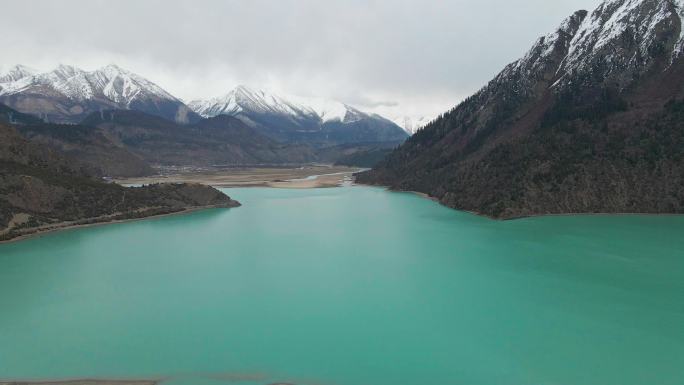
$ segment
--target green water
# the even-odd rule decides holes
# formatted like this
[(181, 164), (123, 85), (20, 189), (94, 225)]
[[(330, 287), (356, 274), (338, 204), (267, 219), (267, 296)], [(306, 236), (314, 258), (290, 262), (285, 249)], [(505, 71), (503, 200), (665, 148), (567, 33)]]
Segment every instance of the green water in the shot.
[(356, 187), (318, 190), (234, 189), (228, 190), (244, 207), (61, 232), (23, 242), (0, 246), (0, 378), (136, 377), (165, 376), (168, 384), (266, 384), (285, 381), (302, 385), (680, 385), (684, 383), (684, 217), (554, 217), (498, 222), (454, 211), (410, 194), (390, 193), (378, 188)]

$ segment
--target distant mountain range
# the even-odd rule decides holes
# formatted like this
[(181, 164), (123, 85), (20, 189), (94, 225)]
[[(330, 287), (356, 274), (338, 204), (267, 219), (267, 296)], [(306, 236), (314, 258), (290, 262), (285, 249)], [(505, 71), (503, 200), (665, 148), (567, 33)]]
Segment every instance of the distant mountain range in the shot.
[(432, 195), (448, 206), (477, 212), (497, 218), (510, 218), (537, 214), (615, 212), (684, 213), (684, 0), (607, 0), (591, 12), (579, 11), (568, 18), (552, 33), (540, 38), (523, 57), (509, 65), (477, 93), (418, 132), (371, 171), (359, 176), (359, 181), (390, 186), (395, 189), (419, 191)]
[(57, 123), (77, 123), (93, 112), (112, 109), (135, 110), (158, 116), (180, 123), (190, 123), (198, 121), (199, 117), (181, 101), (153, 83), (140, 76), (114, 65), (110, 65), (93, 71), (86, 71), (69, 65), (60, 65), (52, 71), (41, 73), (25, 66), (19, 65), (0, 75), (0, 102), (21, 112), (30, 113), (50, 122)]
[(234, 116), (259, 132), (281, 142), (313, 143), (320, 146), (333, 145), (354, 142), (374, 142), (403, 141), (408, 135), (398, 125), (376, 114), (369, 114), (342, 103), (328, 100), (309, 98), (284, 97), (240, 86), (220, 98), (192, 101), (189, 106), (154, 83), (138, 75), (114, 65), (110, 65), (93, 71), (86, 71), (69, 65), (60, 65), (51, 71), (41, 73), (26, 66), (18, 65), (0, 75), (0, 102), (20, 112), (33, 114), (50, 123), (79, 123), (92, 113), (107, 110), (131, 110), (157, 116), (181, 124), (196, 124), (202, 117), (209, 118), (221, 115)]
[(154, 115), (132, 110), (109, 110), (92, 113), (79, 124), (48, 123), (32, 115), (22, 113), (0, 104), (0, 122), (14, 127), (26, 139), (49, 148), (87, 168), (89, 174), (105, 177), (128, 177), (152, 175), (157, 167), (191, 166), (195, 167), (299, 165), (315, 162), (332, 164), (337, 163), (361, 166), (372, 165), (398, 145), (397, 141), (383, 142), (346, 143), (318, 148), (310, 144), (282, 143), (264, 135), (234, 116), (220, 115), (189, 124), (180, 124)]
[(280, 141), (289, 142), (315, 143), (321, 145), (333, 145), (347, 143), (402, 141), (408, 137), (407, 133), (395, 123), (376, 114), (368, 114), (343, 103), (330, 100), (279, 95), (243, 86), (239, 86), (223, 96), (205, 100), (196, 100), (189, 103), (190, 108), (203, 117), (214, 117), (220, 115), (228, 115), (233, 116), (266, 135)]
[(78, 124), (47, 123), (31, 115), (18, 112), (0, 104), (0, 123), (11, 125), (27, 139), (50, 148), (69, 158), (88, 166), (90, 174), (102, 176), (140, 176), (154, 174), (153, 166), (246, 166), (311, 163), (320, 159), (310, 146), (284, 143), (280, 143), (261, 134), (238, 119), (230, 116), (219, 116), (189, 124), (181, 124), (153, 115), (131, 110), (110, 110), (93, 113)]
[(312, 162), (335, 163), (340, 157), (361, 156), (365, 165), (370, 158), (364, 154), (370, 150), (376, 155), (379, 149), (385, 152), (403, 142), (409, 136), (399, 126), (377, 115), (365, 113), (342, 103), (326, 100), (278, 96), (240, 86), (222, 98), (191, 102), (192, 109), (180, 100), (148, 80), (112, 64), (94, 71), (85, 71), (72, 66), (61, 65), (51, 71), (42, 73), (20, 65), (0, 74), (0, 120), (14, 126), (24, 137), (47, 146), (89, 166), (92, 174), (104, 176), (136, 176), (152, 174), (154, 166), (187, 166), (300, 164)]

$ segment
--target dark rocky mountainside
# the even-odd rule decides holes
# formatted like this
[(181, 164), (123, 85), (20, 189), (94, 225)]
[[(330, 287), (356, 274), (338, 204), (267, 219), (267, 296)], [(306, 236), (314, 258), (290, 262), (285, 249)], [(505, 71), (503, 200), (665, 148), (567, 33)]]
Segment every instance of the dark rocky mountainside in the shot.
[(145, 161), (122, 146), (115, 144), (100, 131), (89, 126), (45, 123), (41, 120), (31, 115), (20, 113), (0, 103), (0, 122), (14, 126), (24, 137), (35, 143), (41, 143), (59, 152), (66, 157), (74, 161), (87, 165), (93, 175), (102, 176), (116, 176), (131, 177), (149, 175), (154, 173), (152, 167)]
[(382, 148), (375, 147), (377, 148), (362, 149), (351, 154), (336, 159), (334, 164), (343, 166), (356, 167), (370, 168), (374, 167), (384, 160), (392, 151), (392, 149)]
[(101, 132), (88, 126), (76, 125), (42, 124), (36, 125), (19, 125), (15, 126), (23, 136), (35, 143), (41, 143), (57, 150), (70, 158), (75, 159), (90, 166), (93, 174), (99, 176), (117, 176), (130, 177), (150, 175), (155, 172), (148, 162), (141, 157), (122, 146), (117, 145)]
[(558, 30), (540, 39), (523, 58), (509, 65), (483, 89), (421, 130), (371, 171), (358, 175), (358, 182), (391, 186), (395, 189), (420, 191), (432, 195), (449, 207), (478, 212), (495, 218), (511, 218), (532, 215), (570, 213), (684, 213), (684, 60), (681, 49), (684, 45), (683, 10), (681, 0), (608, 0), (592, 12), (579, 11), (563, 22)]
[(137, 188), (126, 188), (118, 185), (105, 183), (91, 176), (89, 166), (67, 158), (46, 146), (26, 140), (12, 127), (0, 123), (0, 240), (8, 240), (19, 236), (76, 225), (145, 217), (183, 211), (188, 209), (210, 207), (235, 207), (239, 204), (217, 190), (207, 186), (182, 184), (174, 185), (155, 185)]
[(383, 159), (404, 141), (395, 141), (393, 142), (348, 143), (324, 148), (317, 150), (318, 162), (347, 166), (368, 168), (373, 167), (383, 160)]
[(0, 104), (0, 123), (11, 125), (19, 125), (38, 124), (42, 124), (43, 120), (40, 119), (33, 115), (28, 114), (19, 112), (3, 104)]
[(95, 127), (113, 142), (154, 165), (190, 165), (197, 166), (220, 165), (249, 165), (295, 163), (304, 163), (314, 160), (314, 153), (309, 147), (300, 145), (281, 144), (257, 132), (234, 117), (224, 116), (201, 120), (194, 124), (181, 125), (161, 118), (136, 111), (106, 111), (92, 114), (81, 123), (86, 126)]

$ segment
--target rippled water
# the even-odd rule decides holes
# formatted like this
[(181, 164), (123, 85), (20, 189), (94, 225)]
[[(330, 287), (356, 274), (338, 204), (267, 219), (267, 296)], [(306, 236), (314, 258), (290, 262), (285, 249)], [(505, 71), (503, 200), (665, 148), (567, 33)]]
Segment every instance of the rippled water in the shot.
[(68, 231), (0, 247), (0, 378), (167, 377), (168, 384), (268, 384), (276, 382), (331, 385), (518, 385), (538, 384), (585, 385), (681, 385), (684, 377), (684, 217), (617, 216), (553, 217), (498, 222), (451, 210), (411, 194), (391, 193), (377, 188), (355, 187), (317, 190), (235, 189), (226, 191), (244, 204), (239, 209), (207, 211), (151, 220)]

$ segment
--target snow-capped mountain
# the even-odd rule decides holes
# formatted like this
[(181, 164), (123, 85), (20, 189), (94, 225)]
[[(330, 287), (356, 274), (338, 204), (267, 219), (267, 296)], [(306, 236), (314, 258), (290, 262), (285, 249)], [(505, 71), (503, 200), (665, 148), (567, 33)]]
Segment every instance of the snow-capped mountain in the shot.
[(684, 213), (684, 160), (682, 156), (684, 123), (684, 0), (605, 0), (593, 12), (579, 11), (569, 17), (553, 32), (538, 39), (522, 57), (507, 66), (479, 91), (420, 130), (369, 173), (359, 176), (359, 181), (427, 193), (449, 206), (503, 218), (553, 213), (619, 212)]
[(78, 122), (90, 113), (106, 109), (129, 109), (138, 110), (179, 122), (187, 122), (197, 119), (196, 115), (181, 101), (152, 82), (138, 75), (114, 65), (109, 65), (93, 71), (86, 71), (76, 67), (67, 65), (60, 65), (51, 71), (41, 73), (24, 66), (18, 65), (0, 75), (0, 102), (8, 105), (22, 112), (38, 115), (50, 121), (74, 123)]
[(432, 119), (425, 116), (418, 116), (414, 117), (408, 116), (400, 116), (392, 119), (393, 122), (404, 129), (409, 135), (413, 135), (419, 130), (427, 125)]
[(269, 94), (258, 90), (253, 90), (245, 86), (238, 86), (225, 95), (205, 100), (194, 100), (189, 103), (189, 107), (202, 116), (207, 118), (222, 115), (237, 115), (245, 111), (252, 111), (256, 112), (289, 115), (295, 115), (312, 114), (312, 112), (298, 106), (278, 96)]
[(266, 134), (279, 140), (292, 141), (345, 143), (350, 142), (370, 142), (399, 141), (405, 139), (407, 135), (394, 123), (378, 115), (366, 113), (343, 103), (325, 99), (284, 96), (243, 86), (238, 86), (225, 95), (205, 100), (196, 100), (189, 103), (190, 108), (203, 117), (213, 117), (219, 115), (228, 115), (237, 117), (251, 126), (259, 129)]
[(290, 96), (282, 96), (240, 85), (224, 96), (203, 100), (196, 100), (189, 103), (189, 107), (199, 114), (204, 117), (211, 117), (219, 115), (237, 115), (247, 112), (288, 116), (295, 118), (317, 119), (323, 122), (336, 121), (350, 123), (372, 115), (364, 113), (352, 107), (340, 102), (325, 99)]
[(35, 75), (38, 71), (26, 66), (21, 65), (17, 65), (4, 72), (0, 72), (0, 91), (3, 84), (8, 83), (14, 82), (20, 79)]
[(544, 71), (548, 67), (553, 67), (554, 87), (557, 91), (569, 86), (598, 79), (605, 82), (612, 82), (619, 88), (624, 88), (644, 74), (657, 62), (665, 60), (672, 62), (681, 56), (684, 45), (684, 0), (607, 0), (602, 3), (590, 14), (585, 11), (579, 11), (565, 20), (555, 32), (539, 38), (532, 48), (524, 57), (508, 66), (494, 81), (501, 81), (514, 74), (520, 75), (528, 81), (522, 85), (529, 86), (538, 80), (534, 75)]

